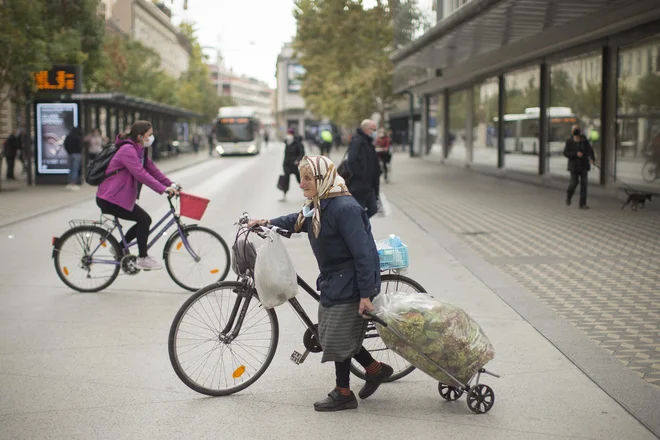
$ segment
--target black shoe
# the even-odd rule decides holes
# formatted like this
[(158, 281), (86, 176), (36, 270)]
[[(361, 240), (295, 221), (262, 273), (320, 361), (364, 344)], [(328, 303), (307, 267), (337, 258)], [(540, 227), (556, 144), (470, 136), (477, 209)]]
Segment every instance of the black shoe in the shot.
[(591, 209), (586, 205), (581, 205), (579, 208), (580, 209), (587, 210)]
[(571, 204), (571, 200), (570, 198), (566, 198), (565, 202), (566, 204), (566, 206), (570, 206)]
[(372, 375), (368, 374), (366, 376), (366, 382), (362, 389), (360, 390), (358, 394), (361, 399), (365, 399), (372, 395), (384, 381), (390, 377), (393, 373), (393, 368), (387, 364), (381, 363), (381, 370), (377, 373)]
[(328, 395), (329, 396), (325, 399), (314, 403), (314, 409), (317, 411), (324, 412), (337, 411), (349, 409), (357, 409), (358, 405), (357, 399), (352, 391), (349, 396), (342, 395), (337, 389), (333, 389)]

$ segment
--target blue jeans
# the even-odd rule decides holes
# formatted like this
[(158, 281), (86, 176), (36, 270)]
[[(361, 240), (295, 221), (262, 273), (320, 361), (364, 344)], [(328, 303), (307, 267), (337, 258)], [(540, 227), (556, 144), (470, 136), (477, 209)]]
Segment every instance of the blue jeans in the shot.
[(79, 178), (82, 159), (82, 154), (78, 153), (68, 154), (68, 163), (70, 172), (69, 177), (69, 183), (77, 186)]

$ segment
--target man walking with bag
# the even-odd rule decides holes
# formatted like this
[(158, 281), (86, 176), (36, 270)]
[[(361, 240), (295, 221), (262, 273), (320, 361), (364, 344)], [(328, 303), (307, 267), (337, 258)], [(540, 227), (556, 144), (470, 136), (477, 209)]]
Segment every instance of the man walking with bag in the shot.
[(349, 191), (358, 202), (366, 211), (368, 216), (371, 217), (376, 214), (378, 208), (377, 203), (379, 195), (380, 164), (373, 143), (377, 133), (377, 124), (373, 121), (368, 119), (363, 121), (352, 138), (348, 148), (346, 164), (351, 174), (350, 180), (347, 182)]
[(595, 163), (595, 157), (594, 152), (589, 142), (582, 134), (579, 125), (572, 126), (572, 137), (567, 140), (564, 149), (564, 156), (568, 158), (568, 167), (571, 177), (569, 186), (567, 190), (566, 205), (569, 206), (573, 195), (577, 187), (579, 179), (580, 187), (580, 201), (579, 205), (580, 209), (589, 209), (586, 203), (587, 197), (588, 174), (591, 164)]

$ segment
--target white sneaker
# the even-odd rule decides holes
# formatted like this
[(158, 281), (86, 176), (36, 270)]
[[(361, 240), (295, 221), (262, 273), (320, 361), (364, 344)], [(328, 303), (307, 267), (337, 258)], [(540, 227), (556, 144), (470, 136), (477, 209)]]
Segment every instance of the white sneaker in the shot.
[(149, 271), (150, 270), (158, 270), (162, 269), (163, 265), (153, 258), (149, 256), (144, 258), (138, 258), (136, 263), (136, 267), (140, 269)]

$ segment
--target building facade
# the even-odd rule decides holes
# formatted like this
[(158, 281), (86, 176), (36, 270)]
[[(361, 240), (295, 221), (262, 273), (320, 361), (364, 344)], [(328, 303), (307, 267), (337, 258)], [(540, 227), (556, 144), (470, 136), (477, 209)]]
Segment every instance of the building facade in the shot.
[(302, 83), (301, 76), (305, 71), (293, 56), (293, 48), (291, 43), (285, 43), (277, 59), (276, 74), (277, 81), (276, 100), (276, 118), (279, 135), (283, 136), (288, 129), (294, 129), (298, 135), (304, 136), (307, 132), (307, 126), (314, 124), (314, 116), (306, 109), (304, 100), (300, 93)]
[(105, 0), (106, 21), (109, 25), (110, 31), (115, 30), (130, 37), (157, 52), (161, 60), (161, 66), (166, 73), (175, 78), (179, 78), (187, 69), (192, 48), (189, 42), (173, 24), (165, 9), (160, 7), (148, 0)]
[(552, 1), (530, 0), (438, 0), (435, 5), (437, 21), (412, 42), (398, 49), (391, 57), (395, 65), (394, 84), (398, 92), (412, 93), (421, 104), (419, 123), (414, 128), (419, 134), (413, 150), (420, 156), (435, 156), (443, 162), (495, 174), (559, 184), (568, 178), (563, 147), (573, 124), (579, 123), (594, 147), (600, 168), (589, 173), (592, 182), (615, 188), (619, 180), (632, 185), (657, 189), (660, 185), (658, 162), (660, 158), (660, 8), (655, 0), (596, 0), (586, 3), (575, 0)]
[(231, 69), (226, 68), (221, 58), (219, 62), (207, 65), (209, 69), (212, 83), (216, 88), (218, 96), (230, 96), (237, 106), (255, 108), (262, 123), (266, 126), (271, 126), (276, 122), (272, 110), (271, 103), (274, 92), (265, 82), (242, 75), (238, 75)]

